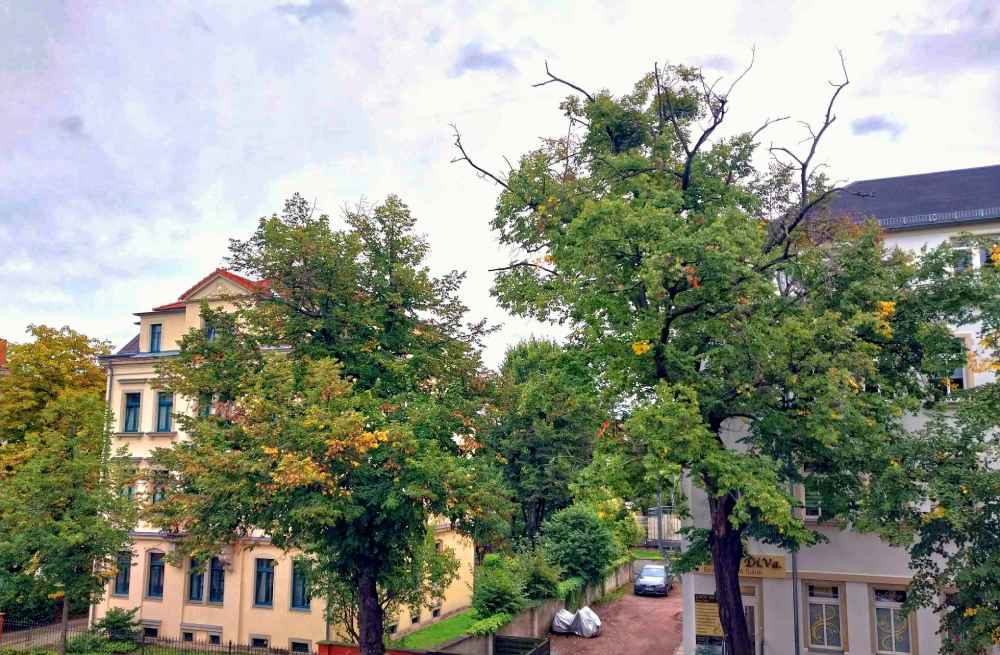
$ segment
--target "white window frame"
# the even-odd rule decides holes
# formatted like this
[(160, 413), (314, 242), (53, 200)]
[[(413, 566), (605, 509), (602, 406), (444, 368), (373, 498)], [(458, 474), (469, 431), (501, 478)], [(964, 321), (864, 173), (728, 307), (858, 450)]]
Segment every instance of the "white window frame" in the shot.
[[(826, 652), (844, 652), (846, 639), (845, 615), (843, 602), (844, 590), (839, 583), (824, 581), (804, 581), (804, 585), (806, 638), (807, 646), (810, 650), (820, 650)], [(818, 644), (812, 642), (812, 635), (810, 615), (810, 609), (812, 605), (823, 605), (824, 626), (827, 623), (825, 607), (835, 607), (837, 611), (840, 641), (840, 645)], [(837, 597), (812, 596), (811, 587), (829, 587), (836, 590)], [(829, 638), (824, 628), (824, 640), (828, 642)]]
[(901, 602), (878, 600), (875, 592), (879, 590), (890, 591), (907, 591), (897, 587), (872, 585), (871, 589), (872, 613), (872, 625), (874, 641), (874, 651), (879, 655), (916, 655), (916, 637), (912, 621), (912, 613), (905, 617), (909, 639), (909, 651), (889, 650), (883, 650), (878, 647), (880, 642), (878, 632), (879, 628), (877, 614), (877, 609), (886, 609), (890, 611), (890, 618), (893, 635), (893, 644), (895, 648), (896, 612), (901, 611), (903, 606)]

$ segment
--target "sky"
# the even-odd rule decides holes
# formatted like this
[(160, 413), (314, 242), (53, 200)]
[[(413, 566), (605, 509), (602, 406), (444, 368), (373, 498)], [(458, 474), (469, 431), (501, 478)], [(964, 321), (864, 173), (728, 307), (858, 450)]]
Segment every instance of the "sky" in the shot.
[(135, 334), (134, 313), (170, 301), (225, 260), (229, 238), (247, 238), (259, 217), (280, 211), (284, 200), (297, 191), (333, 217), (362, 199), (375, 203), (395, 192), (409, 205), (432, 246), (430, 266), (438, 274), (455, 268), (469, 272), (462, 294), (472, 314), (504, 325), (487, 343), (486, 362), (498, 364), (508, 346), (528, 337), (558, 335), (556, 328), (505, 315), (490, 296), (491, 269), (512, 257), (488, 228), (499, 188), (454, 159), (452, 122), (460, 128), (466, 149), (478, 163), (499, 171), (547, 137), (564, 135), (567, 124), (557, 108), (567, 89), (531, 86), (545, 78), (543, 66), (587, 89), (625, 93), (656, 62), (700, 65), (712, 75), (732, 80), (757, 50), (754, 67), (734, 92), (724, 134), (754, 128), (769, 117), (792, 115), (769, 131), (765, 142), (795, 147), (806, 133), (797, 120), (819, 123), (843, 52), (851, 79), (819, 157), (835, 180), (847, 181), (1000, 163), (1000, 9), (993, 0), (821, 2), (762, 0), (740, 2), (364, 3), (345, 0), (248, 0), (156, 3), (90, 0), (0, 0), (0, 337), (23, 342), (27, 324), (67, 325), (120, 347)]

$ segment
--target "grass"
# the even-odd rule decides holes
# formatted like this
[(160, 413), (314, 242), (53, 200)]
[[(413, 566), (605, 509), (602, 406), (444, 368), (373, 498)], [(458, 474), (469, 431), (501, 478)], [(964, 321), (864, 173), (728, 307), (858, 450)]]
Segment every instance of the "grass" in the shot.
[(478, 620), (472, 608), (462, 611), (438, 622), (409, 634), (394, 642), (392, 646), (417, 650), (426, 649), (450, 641), (464, 635), (469, 627)]
[(619, 600), (625, 595), (628, 585), (626, 585), (607, 593), (596, 599), (590, 603), (594, 606), (604, 605)]
[(631, 551), (634, 558), (639, 559), (662, 559), (658, 551), (654, 549), (634, 548)]

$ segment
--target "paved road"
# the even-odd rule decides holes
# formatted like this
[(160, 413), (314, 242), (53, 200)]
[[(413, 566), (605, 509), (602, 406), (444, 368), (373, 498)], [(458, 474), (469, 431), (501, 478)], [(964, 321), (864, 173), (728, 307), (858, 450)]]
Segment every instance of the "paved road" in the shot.
[(564, 635), (552, 635), (551, 644), (553, 655), (672, 655), (682, 641), (682, 598), (680, 586), (678, 582), (668, 597), (641, 597), (633, 595), (631, 584), (627, 587), (624, 597), (607, 605), (594, 607), (602, 622), (603, 629), (600, 637), (589, 639)]

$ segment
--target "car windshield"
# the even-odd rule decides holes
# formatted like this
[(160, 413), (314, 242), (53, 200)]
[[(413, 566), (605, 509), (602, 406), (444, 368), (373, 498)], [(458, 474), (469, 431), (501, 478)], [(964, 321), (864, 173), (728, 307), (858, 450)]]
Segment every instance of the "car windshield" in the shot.
[(661, 566), (644, 566), (641, 571), (640, 575), (643, 577), (655, 577), (666, 578), (666, 573), (665, 568)]

